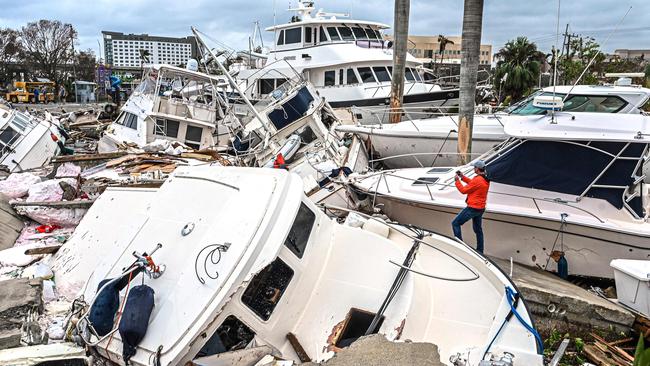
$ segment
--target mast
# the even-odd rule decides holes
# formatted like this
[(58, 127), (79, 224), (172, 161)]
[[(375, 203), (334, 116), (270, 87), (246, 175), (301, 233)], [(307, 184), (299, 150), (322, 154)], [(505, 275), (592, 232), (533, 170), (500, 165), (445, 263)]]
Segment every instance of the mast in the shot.
[(407, 51), (409, 20), (410, 0), (395, 0), (394, 11), (394, 28), (395, 32), (393, 48), (393, 65), (390, 104), (390, 110), (389, 119), (390, 123), (396, 123), (401, 121), (402, 111), (402, 104), (404, 91), (405, 73)]
[(264, 118), (260, 114), (255, 108), (250, 101), (246, 96), (232, 77), (228, 71), (223, 65), (217, 58), (213, 51), (207, 46), (199, 34), (195, 27), (190, 27), (193, 33), (197, 40), (209, 53), (231, 85), (237, 92), (244, 101), (245, 103), (262, 125), (268, 133), (272, 133), (273, 130), (270, 125), (268, 121)]
[(469, 163), (471, 156), (472, 135), (478, 67), (479, 63), (482, 26), (482, 17), (484, 0), (464, 0), (464, 6), (463, 25), (461, 46), (462, 52), (460, 79), (459, 113), (458, 126), (458, 141), (457, 150), (459, 154), (459, 164), (463, 165)]

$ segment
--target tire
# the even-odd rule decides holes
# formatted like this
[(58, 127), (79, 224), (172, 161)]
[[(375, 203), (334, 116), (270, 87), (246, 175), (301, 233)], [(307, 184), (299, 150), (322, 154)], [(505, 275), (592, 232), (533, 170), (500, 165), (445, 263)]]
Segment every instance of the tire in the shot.
[(10, 99), (11, 102), (15, 104), (18, 103), (18, 100), (16, 96), (12, 96)]
[(109, 115), (111, 115), (113, 114), (115, 109), (114, 105), (110, 104), (106, 104), (104, 107), (104, 111)]

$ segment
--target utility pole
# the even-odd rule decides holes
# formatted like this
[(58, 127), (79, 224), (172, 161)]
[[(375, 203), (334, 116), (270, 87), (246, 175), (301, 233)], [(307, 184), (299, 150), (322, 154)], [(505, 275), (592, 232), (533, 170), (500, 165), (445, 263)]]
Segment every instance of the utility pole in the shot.
[(390, 110), (389, 119), (390, 123), (396, 123), (401, 121), (401, 117), (403, 113), (402, 108), (402, 103), (403, 99), (406, 61), (408, 37), (409, 18), (410, 6), (410, 0), (395, 0), (394, 11), (394, 28), (395, 32), (393, 50), (393, 65), (390, 104)]
[(77, 82), (76, 84), (77, 79), (76, 68), (75, 63), (76, 65), (76, 60), (74, 46), (74, 33), (72, 25), (69, 26), (69, 27), (72, 56), (72, 62), (73, 74), (75, 89), (75, 103), (78, 103), (77, 86)]
[(484, 0), (464, 0), (464, 8), (461, 47), (460, 94), (459, 98), (458, 139), (457, 150), (459, 154), (459, 158), (458, 162), (462, 165), (469, 163), (471, 157), (472, 133), (476, 94), (476, 87), (480, 53), (480, 48), (482, 28), (482, 19)]

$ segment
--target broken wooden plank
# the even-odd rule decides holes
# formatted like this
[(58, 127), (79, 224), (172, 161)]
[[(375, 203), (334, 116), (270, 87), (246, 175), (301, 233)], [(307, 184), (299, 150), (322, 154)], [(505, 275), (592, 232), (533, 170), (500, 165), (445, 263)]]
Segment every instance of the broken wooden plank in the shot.
[(307, 362), (311, 362), (311, 359), (300, 343), (294, 333), (289, 332), (288, 334), (287, 332), (286, 338), (289, 342), (298, 356), (299, 360), (303, 363)]
[(631, 362), (635, 361), (634, 360), (633, 356), (630, 355), (619, 347), (612, 345), (604, 339), (598, 335), (594, 333), (591, 333), (591, 337), (592, 335), (598, 342), (603, 344), (612, 352), (630, 361)]
[(34, 255), (51, 254), (55, 253), (63, 246), (61, 245), (50, 245), (52, 246), (47, 246), (35, 248), (28, 249), (25, 251), (25, 255)]
[(120, 152), (90, 154), (73, 155), (67, 156), (57, 156), (52, 159), (52, 163), (76, 162), (77, 161), (87, 161), (98, 160), (113, 159), (128, 154), (125, 152), (118, 151)]
[(78, 201), (56, 201), (52, 202), (46, 201), (24, 202), (19, 202), (13, 201), (9, 204), (14, 207), (31, 207), (35, 206), (57, 208), (86, 208), (91, 206), (96, 200), (82, 200)]
[(609, 355), (601, 349), (594, 344), (586, 344), (583, 350), (585, 354), (590, 361), (596, 365), (601, 366), (631, 366), (632, 364), (626, 362), (622, 363), (614, 359)]

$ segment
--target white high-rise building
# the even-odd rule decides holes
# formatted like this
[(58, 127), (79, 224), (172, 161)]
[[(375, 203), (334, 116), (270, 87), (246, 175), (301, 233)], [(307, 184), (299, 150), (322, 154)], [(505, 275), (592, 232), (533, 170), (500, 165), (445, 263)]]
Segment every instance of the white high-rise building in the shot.
[(195, 40), (192, 36), (181, 38), (150, 36), (146, 34), (137, 35), (131, 34), (125, 34), (118, 32), (102, 31), (104, 42), (105, 62), (115, 68), (140, 68), (143, 62), (143, 55), (146, 55), (150, 63), (157, 64), (159, 63), (177, 66), (184, 66), (189, 58), (196, 58), (196, 45)]

